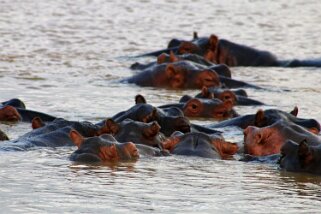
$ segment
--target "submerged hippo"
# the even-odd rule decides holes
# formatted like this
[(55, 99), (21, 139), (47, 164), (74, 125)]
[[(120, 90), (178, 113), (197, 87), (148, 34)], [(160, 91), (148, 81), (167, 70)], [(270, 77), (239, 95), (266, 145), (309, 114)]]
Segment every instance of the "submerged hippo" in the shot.
[(213, 128), (219, 128), (229, 126), (236, 126), (244, 129), (250, 126), (262, 127), (271, 125), (279, 120), (283, 120), (291, 122), (301, 126), (309, 130), (314, 133), (320, 133), (320, 125), (317, 120), (311, 119), (305, 119), (297, 117), (298, 112), (298, 108), (296, 107), (289, 113), (275, 109), (262, 110), (258, 110), (256, 114), (250, 114), (241, 116), (224, 121), (220, 122), (221, 123), (207, 125), (208, 127)]
[(281, 156), (279, 162), (281, 170), (282, 169), (293, 172), (304, 172), (321, 175), (321, 146), (320, 142), (314, 143), (308, 143), (305, 139), (300, 142), (296, 142), (289, 140), (284, 143), (281, 149)]
[(84, 138), (80, 133), (75, 130), (70, 130), (69, 136), (72, 141), (78, 148), (76, 151), (71, 154), (70, 159), (72, 161), (83, 162), (87, 163), (108, 162), (135, 160), (139, 158), (139, 153), (137, 149), (136, 145), (131, 142), (121, 143), (117, 142), (117, 141), (112, 135), (106, 134), (99, 136)]
[(48, 114), (28, 109), (26, 109), (25, 104), (20, 100), (15, 98), (1, 103), (0, 106), (0, 121), (4, 121), (15, 122), (20, 121), (27, 122), (31, 122), (33, 118), (38, 117), (47, 122), (53, 121), (53, 120), (57, 118), (53, 116)]
[(230, 157), (238, 151), (238, 145), (225, 141), (222, 137), (214, 135), (210, 135), (203, 133), (186, 133), (184, 134), (180, 132), (175, 132), (172, 136), (163, 143), (163, 148), (169, 150), (173, 154), (179, 155), (194, 156), (217, 159), (226, 159)]
[(182, 54), (191, 53), (196, 54), (202, 56), (208, 60), (217, 64), (225, 64), (229, 66), (271, 66), (294, 67), (298, 67), (302, 66), (309, 67), (321, 67), (321, 58), (317, 59), (299, 60), (296, 59), (292, 60), (278, 60), (276, 56), (271, 53), (267, 51), (260, 50), (244, 45), (239, 44), (223, 39), (218, 38), (214, 33), (208, 37), (201, 37), (195, 36), (191, 41), (187, 41), (175, 39), (170, 42), (169, 48), (163, 50), (157, 51), (142, 55), (140, 56), (157, 56), (162, 53), (169, 53), (171, 50), (178, 54)]
[(44, 126), (40, 128), (35, 129), (25, 134), (14, 141), (10, 141), (1, 145), (0, 149), (5, 150), (24, 150), (33, 147), (37, 146), (42, 147), (49, 147), (72, 146), (73, 144), (69, 137), (70, 130), (74, 129), (86, 137), (91, 137), (99, 135), (105, 128), (98, 126), (86, 121), (83, 122), (69, 121), (60, 118), (48, 123)]
[(229, 118), (238, 116), (238, 115), (232, 107), (233, 107), (233, 103), (229, 100), (225, 101), (224, 102), (218, 99), (213, 99), (193, 98), (189, 97), (189, 99), (188, 100), (186, 96), (182, 103), (170, 104), (159, 106), (159, 108), (163, 108), (174, 107), (180, 108), (183, 112), (185, 116), (190, 117), (196, 117), (211, 118), (219, 120), (223, 120)]
[(256, 127), (252, 126), (247, 127), (244, 131), (244, 153), (247, 154), (257, 156), (264, 156), (269, 155), (276, 154), (280, 153), (280, 149), (286, 141), (291, 140), (298, 143), (304, 140), (310, 144), (321, 144), (321, 140), (318, 136), (295, 124), (284, 120), (280, 120), (271, 125), (261, 128)]
[[(216, 88), (210, 87), (212, 88), (203, 87), (201, 92), (194, 96), (197, 98), (204, 98), (211, 99), (216, 98), (222, 100), (223, 102), (229, 100), (234, 104), (232, 105), (243, 105), (247, 106), (252, 105), (264, 105), (264, 103), (250, 98), (249, 99), (245, 90), (232, 90), (225, 88)], [(188, 97), (182, 96), (181, 101), (185, 101)]]
[(120, 142), (126, 142), (130, 141), (136, 144), (143, 144), (148, 146), (157, 147), (161, 148), (161, 142), (165, 140), (165, 136), (160, 132), (160, 128), (159, 124), (155, 121), (147, 123), (136, 121), (130, 119), (126, 119), (120, 122), (116, 122), (111, 119), (107, 119), (106, 122), (105, 128), (101, 130), (100, 134), (105, 133), (112, 134), (115, 139)]
[(165, 64), (167, 63), (160, 64), (149, 69), (144, 70), (129, 78), (124, 80), (129, 83), (133, 83), (142, 86), (149, 86), (165, 88), (174, 89), (186, 89), (201, 88), (204, 86), (211, 87), (215, 87), (220, 86), (220, 80), (218, 74), (214, 70), (206, 69), (200, 69), (191, 63), (184, 61), (178, 61), (180, 62), (171, 63)]

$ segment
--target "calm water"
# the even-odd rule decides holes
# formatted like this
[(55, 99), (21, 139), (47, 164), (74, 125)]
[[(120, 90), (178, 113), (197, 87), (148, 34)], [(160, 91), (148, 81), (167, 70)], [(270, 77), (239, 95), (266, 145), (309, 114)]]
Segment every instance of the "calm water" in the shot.
[[(71, 120), (87, 120), (95, 122), (126, 109), (134, 103), (134, 96), (139, 93), (145, 95), (149, 102), (156, 105), (177, 101), (183, 93), (193, 94), (197, 91), (171, 91), (121, 84), (116, 81), (133, 73), (128, 68), (135, 60), (124, 57), (162, 48), (173, 37), (190, 39), (193, 31), (198, 31), (201, 36), (213, 33), (225, 38), (271, 51), (282, 59), (297, 58), (321, 57), (321, 2), (317, 0), (269, 1), (244, 0), (208, 1), (149, 0), (131, 1), (76, 0), (72, 1), (52, 0), (0, 0), (0, 101), (16, 97), (23, 99), (28, 108), (38, 110)], [(75, 148), (39, 149), (23, 152), (0, 152), (0, 213), (39, 213), (54, 212), (99, 213), (229, 213), (243, 213), (320, 212), (321, 200), (321, 177), (316, 176), (281, 172), (273, 165), (251, 164), (239, 162), (180, 157), (152, 158), (141, 158), (137, 163), (125, 163), (118, 166), (96, 166), (74, 165), (67, 158)], [(300, 117), (311, 117), (321, 121), (321, 68), (232, 68), (234, 77), (263, 86), (272, 90), (248, 90), (249, 95), (270, 105), (263, 108), (277, 108), (288, 111), (297, 105)], [(32, 129), (29, 124), (8, 125), (0, 124), (0, 128), (9, 134), (9, 138), (15, 138)], [(224, 136), (233, 142), (242, 143), (242, 131), (228, 127)], [(237, 111), (242, 114), (255, 112), (258, 107), (237, 107)], [(214, 121), (194, 121), (207, 124)], [(138, 59), (142, 62), (151, 59)]]

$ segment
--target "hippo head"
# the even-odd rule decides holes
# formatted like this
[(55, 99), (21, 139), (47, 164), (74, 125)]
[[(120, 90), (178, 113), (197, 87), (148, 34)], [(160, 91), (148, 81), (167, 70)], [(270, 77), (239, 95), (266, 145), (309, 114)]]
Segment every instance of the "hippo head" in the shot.
[(184, 104), (183, 109), (184, 114), (188, 117), (198, 117), (213, 118), (218, 120), (222, 120), (233, 117), (237, 116), (236, 112), (232, 109), (233, 105), (232, 101), (228, 100), (224, 102), (218, 99), (209, 99), (195, 98), (191, 98)]
[(213, 135), (208, 135), (204, 133), (188, 133), (184, 134), (179, 132), (175, 132), (170, 138), (163, 142), (163, 148), (169, 150), (173, 154), (182, 155), (197, 156), (211, 158), (220, 158), (224, 159), (229, 157), (237, 152), (238, 148), (236, 144), (224, 141), (221, 137)]
[(216, 63), (216, 57), (215, 57), (217, 50), (218, 41), (219, 41), (217, 36), (213, 34), (210, 37), (202, 38), (197, 37), (191, 41), (183, 41), (179, 44), (177, 52), (179, 54), (188, 54), (186, 53), (196, 54), (202, 56), (207, 60)]
[(130, 141), (136, 144), (142, 144), (155, 147), (159, 147), (161, 143), (165, 138), (161, 132), (160, 134), (160, 128), (159, 124), (155, 121), (147, 123), (136, 121), (129, 119), (123, 121), (118, 123), (113, 121), (112, 119), (107, 119), (105, 127), (105, 132), (113, 135), (117, 140), (121, 142), (125, 142)]
[(205, 86), (208, 87), (217, 87), (221, 85), (220, 80), (218, 75), (215, 71), (208, 69), (190, 69), (180, 65), (183, 63), (178, 64), (172, 63), (170, 63), (166, 66), (165, 71), (165, 75), (170, 88), (178, 89), (189, 88), (198, 88), (200, 89)]
[(298, 144), (288, 139), (281, 149), (281, 156), (279, 162), (280, 168), (284, 169), (288, 171), (299, 172), (307, 172), (315, 174), (321, 174), (321, 149), (320, 145), (316, 146), (310, 146), (305, 139)]
[(203, 87), (201, 93), (198, 94), (194, 97), (198, 98), (202, 98), (211, 99), (216, 98), (224, 102), (230, 100), (234, 106), (237, 102), (237, 98), (234, 92), (231, 91), (231, 90), (219, 88), (213, 88)]
[(191, 126), (189, 121), (185, 116), (182, 110), (176, 107), (168, 107), (166, 108), (157, 108), (157, 120), (161, 127), (161, 132), (165, 134), (165, 136), (170, 136), (173, 132), (178, 131), (185, 133), (190, 132)]
[(0, 121), (16, 122), (21, 120), (22, 119), (21, 116), (15, 108), (11, 106), (5, 105), (7, 106), (0, 106)]
[(253, 126), (249, 126), (245, 129), (244, 130), (244, 153), (256, 156), (264, 156), (269, 155), (276, 154), (280, 152), (280, 149), (283, 144), (285, 140), (285, 137), (283, 133), (281, 133), (281, 130), (277, 128), (277, 125), (273, 124), (272, 126), (268, 126), (266, 127), (260, 128)]
[(73, 142), (78, 148), (71, 156), (70, 158), (72, 161), (83, 162), (112, 162), (121, 161), (136, 160), (139, 156), (138, 151), (136, 147), (132, 142), (122, 143), (118, 143), (113, 136), (108, 134), (104, 134), (98, 137), (85, 138), (79, 133), (75, 130), (71, 130), (69, 135)]

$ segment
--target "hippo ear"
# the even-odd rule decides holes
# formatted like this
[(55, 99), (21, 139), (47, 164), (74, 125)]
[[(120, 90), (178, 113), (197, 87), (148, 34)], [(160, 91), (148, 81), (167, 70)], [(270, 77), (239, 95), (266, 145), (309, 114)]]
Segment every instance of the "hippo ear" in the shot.
[(160, 54), (157, 58), (157, 64), (161, 64), (166, 62), (166, 57), (167, 59), (168, 55), (164, 53)]
[(166, 67), (165, 72), (167, 77), (170, 78), (176, 75), (177, 74), (177, 70), (175, 68), (173, 64), (168, 64)]
[(203, 98), (214, 99), (215, 97), (214, 93), (210, 93), (210, 92), (208, 88), (209, 87), (203, 86), (201, 93), (201, 95)]
[(216, 48), (218, 41), (218, 37), (216, 35), (212, 34), (209, 38), (210, 50), (215, 51), (216, 49)]
[(166, 150), (169, 150), (171, 152), (180, 141), (181, 136), (184, 135), (184, 134), (178, 131), (175, 132), (168, 138), (163, 142), (161, 144), (162, 148)]
[(139, 94), (135, 96), (135, 102), (136, 104), (145, 103), (146, 104), (147, 103), (144, 97), (145, 96), (143, 96)]
[(305, 139), (299, 143), (298, 152), (298, 157), (302, 168), (303, 168), (309, 164), (313, 159), (313, 157), (312, 152), (311, 152), (308, 144), (307, 143), (306, 139)]
[(184, 97), (183, 95), (179, 101), (179, 103), (185, 103), (191, 99), (193, 98), (189, 95), (184, 95)]
[(120, 128), (118, 124), (113, 120), (111, 119), (107, 119), (105, 123), (106, 130), (106, 134), (107, 133), (114, 135), (118, 133)]
[(34, 117), (32, 120), (32, 127), (33, 129), (37, 129), (42, 127), (45, 126), (45, 125), (41, 118), (39, 117)]
[(266, 121), (265, 115), (263, 110), (261, 109), (259, 110), (258, 110), (255, 116), (255, 118), (254, 125), (258, 127), (261, 127), (265, 125)]
[(84, 137), (77, 131), (73, 129), (72, 129), (69, 134), (69, 136), (75, 145), (79, 148), (80, 148), (80, 147), (84, 141)]
[(170, 62), (174, 62), (179, 61), (179, 60), (175, 55), (173, 51), (170, 51)]
[(195, 30), (193, 33), (193, 40), (195, 40), (199, 38), (198, 35), (198, 34)]
[(204, 57), (207, 61), (217, 63), (215, 59), (215, 55), (213, 51), (212, 50), (208, 50), (204, 56)]
[(294, 109), (289, 113), (295, 116), (296, 118), (298, 114), (298, 107), (296, 106), (295, 105)]

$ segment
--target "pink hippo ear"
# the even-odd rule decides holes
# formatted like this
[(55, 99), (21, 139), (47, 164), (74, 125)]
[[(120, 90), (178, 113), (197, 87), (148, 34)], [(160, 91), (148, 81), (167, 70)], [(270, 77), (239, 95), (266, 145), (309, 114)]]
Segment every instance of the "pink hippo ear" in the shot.
[(302, 168), (306, 166), (313, 160), (313, 156), (309, 146), (307, 143), (306, 139), (299, 143), (298, 154), (299, 161), (301, 165)]
[(198, 34), (195, 30), (193, 33), (193, 40), (195, 40), (199, 38), (198, 35)]
[(104, 132), (110, 134), (114, 135), (118, 133), (120, 129), (119, 124), (115, 122), (115, 121), (111, 119), (107, 119), (105, 123), (106, 132)]
[(254, 125), (258, 127), (261, 127), (265, 125), (266, 121), (265, 115), (263, 110), (261, 109), (259, 109), (256, 114), (255, 117)]
[(178, 73), (177, 70), (176, 70), (174, 65), (170, 63), (170, 64), (167, 65), (165, 71), (165, 75), (166, 73), (167, 78), (171, 78), (173, 77)]
[(135, 104), (143, 103), (147, 103), (145, 98), (143, 97), (145, 96), (143, 96), (139, 94), (135, 96)]
[(173, 51), (170, 51), (170, 62), (174, 62), (179, 61), (179, 60), (175, 55)]
[(298, 107), (296, 106), (295, 105), (294, 109), (289, 113), (295, 116), (296, 118), (298, 114)]
[(214, 94), (215, 93), (210, 93), (208, 89), (208, 87), (204, 86), (202, 87), (201, 96), (204, 98), (213, 99), (215, 97)]
[(41, 118), (39, 117), (34, 117), (32, 120), (32, 127), (33, 129), (37, 129), (42, 127), (45, 126), (45, 125)]
[(174, 132), (172, 135), (163, 142), (161, 144), (163, 149), (167, 150), (171, 152), (172, 152), (175, 147), (180, 141), (181, 137), (184, 134), (180, 132)]
[(161, 64), (166, 62), (166, 57), (167, 59), (168, 55), (164, 53), (160, 54), (157, 58), (157, 64)]
[(72, 129), (69, 134), (69, 136), (75, 145), (79, 148), (80, 148), (80, 147), (84, 141), (84, 137), (77, 131), (73, 129)]
[(218, 41), (218, 37), (214, 34), (212, 34), (209, 38), (210, 50), (214, 51), (215, 52), (217, 45)]

